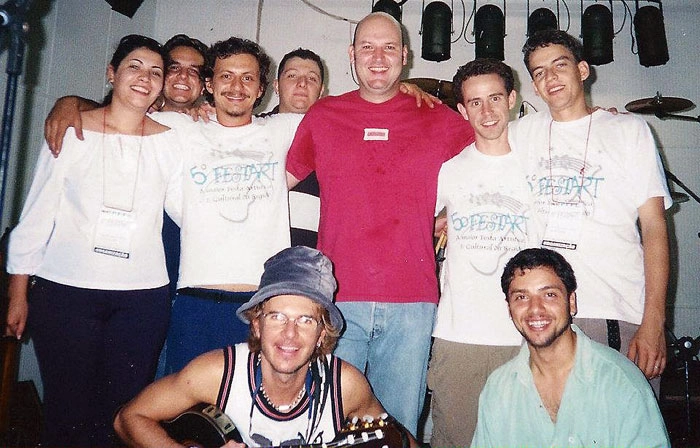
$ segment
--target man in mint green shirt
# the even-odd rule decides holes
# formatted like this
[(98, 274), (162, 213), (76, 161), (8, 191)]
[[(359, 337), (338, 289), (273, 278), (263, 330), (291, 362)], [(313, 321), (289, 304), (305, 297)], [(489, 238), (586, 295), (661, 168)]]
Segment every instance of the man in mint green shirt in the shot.
[(518, 355), (491, 374), (480, 397), (477, 428), (472, 443), (472, 448), (493, 447), (671, 447), (661, 414), (651, 388), (641, 371), (628, 359), (616, 351), (593, 341), (570, 322), (576, 311), (576, 279), (570, 265), (559, 253), (546, 249), (525, 249), (511, 259), (505, 267), (501, 282), (513, 323), (527, 341)]

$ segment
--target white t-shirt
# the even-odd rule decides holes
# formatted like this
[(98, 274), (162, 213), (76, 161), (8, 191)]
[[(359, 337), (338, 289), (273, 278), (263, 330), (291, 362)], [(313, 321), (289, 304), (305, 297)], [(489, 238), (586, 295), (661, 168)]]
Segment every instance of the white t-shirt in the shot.
[(254, 118), (251, 124), (238, 127), (226, 127), (214, 122), (192, 122), (188, 116), (175, 113), (155, 114), (154, 119), (180, 130), (185, 159), (183, 217), (181, 232), (181, 252), (178, 288), (202, 285), (229, 284), (259, 284), (265, 260), (290, 245), (288, 194), (286, 182), (286, 155), (302, 116), (298, 114), (280, 114), (264, 118)]
[(77, 139), (72, 129), (67, 129), (60, 158), (53, 158), (45, 142), (41, 148), (32, 184), (19, 223), (10, 236), (7, 271), (14, 274), (33, 274), (61, 284), (90, 289), (123, 290), (155, 288), (168, 283), (161, 233), (164, 206), (174, 221), (180, 222), (182, 190), (182, 156), (176, 131), (172, 130), (149, 136), (106, 134), (84, 130), (84, 142)]
[(517, 153), (522, 156), (528, 182), (535, 200), (535, 211), (546, 224), (544, 244), (562, 253), (572, 266), (577, 279), (578, 317), (585, 318), (618, 319), (635, 324), (641, 323), (644, 305), (644, 276), (643, 255), (637, 223), (639, 207), (650, 198), (663, 196), (666, 208), (672, 205), (659, 155), (647, 124), (639, 117), (628, 114), (613, 115), (603, 110), (598, 110), (591, 115), (569, 122), (554, 122), (548, 112), (533, 113), (511, 124), (509, 136)]
[(538, 244), (540, 226), (533, 220), (530, 193), (517, 157), (513, 153), (497, 156), (483, 154), (472, 144), (442, 166), (439, 174), (436, 213), (446, 206), (448, 225), (446, 255), (441, 274), (442, 293), (438, 307), (434, 336), (454, 342), (499, 346), (516, 346), (521, 344), (522, 338), (510, 320), (506, 301), (500, 285), (500, 278), (507, 261), (520, 250)]

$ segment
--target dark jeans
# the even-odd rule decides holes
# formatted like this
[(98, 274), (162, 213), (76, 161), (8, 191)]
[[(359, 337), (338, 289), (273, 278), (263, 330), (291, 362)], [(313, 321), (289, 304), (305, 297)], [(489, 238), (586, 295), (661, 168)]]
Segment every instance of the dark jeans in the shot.
[(77, 288), (37, 278), (36, 283), (30, 290), (28, 328), (33, 340), (44, 387), (44, 424), (42, 442), (47, 446), (106, 446), (117, 443), (112, 428), (114, 412), (153, 380), (159, 352), (166, 336), (170, 310), (170, 301), (167, 286), (147, 290), (111, 291)]
[(178, 292), (172, 307), (172, 317), (167, 339), (165, 370), (165, 375), (179, 371), (194, 358), (208, 351), (246, 341), (249, 333), (249, 326), (241, 321), (236, 314), (237, 309), (251, 298), (254, 292), (222, 293), (227, 296), (227, 300), (217, 300), (189, 295)]

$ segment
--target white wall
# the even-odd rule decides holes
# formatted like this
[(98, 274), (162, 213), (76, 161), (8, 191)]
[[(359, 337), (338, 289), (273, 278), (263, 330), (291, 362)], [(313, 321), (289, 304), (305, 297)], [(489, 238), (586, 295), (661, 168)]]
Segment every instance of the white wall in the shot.
[[(22, 134), (23, 156), (13, 155), (13, 164), (21, 165), (9, 171), (30, 175), (41, 138), (42, 121), (53, 99), (64, 94), (79, 93), (94, 98), (102, 97), (104, 85), (104, 68), (115, 43), (121, 35), (134, 32), (150, 35), (162, 41), (176, 33), (187, 33), (208, 43), (235, 35), (258, 41), (277, 62), (285, 53), (300, 46), (314, 50), (324, 58), (329, 72), (327, 84), (330, 95), (357, 88), (350, 75), (347, 52), (354, 28), (351, 22), (359, 20), (370, 11), (372, 0), (309, 0), (313, 5), (349, 21), (335, 19), (321, 13), (299, 0), (145, 0), (133, 20), (112, 12), (106, 2), (78, 0), (35, 0), (33, 7), (40, 12), (40, 40), (29, 50), (27, 75), (36, 72), (36, 79), (19, 94), (29, 98), (17, 106), (17, 133)], [(597, 80), (589, 87), (592, 104), (621, 109), (630, 101), (653, 96), (656, 92), (700, 102), (700, 65), (697, 48), (700, 43), (700, 2), (693, 0), (665, 0), (664, 7), (666, 34), (669, 44), (670, 61), (665, 66), (644, 68), (630, 51), (631, 41), (628, 15), (624, 28), (613, 41), (615, 62), (595, 68)], [(674, 206), (670, 215), (673, 244), (672, 286), (669, 296), (669, 320), (677, 336), (700, 334), (700, 204), (692, 201)], [(700, 123), (666, 120), (645, 116), (655, 134), (667, 167), (691, 189), (700, 194)], [(422, 0), (409, 0), (403, 7), (403, 20), (412, 50), (406, 77), (427, 77), (451, 80), (456, 68), (474, 57), (474, 46), (462, 40), (452, 45), (452, 59), (439, 63), (425, 61), (420, 58), (420, 17)], [(544, 105), (534, 94), (519, 51), (525, 38), (526, 0), (508, 0), (506, 14), (506, 61), (518, 72), (520, 96), (539, 108)], [(566, 0), (571, 12), (570, 33), (580, 34), (580, 0)], [(620, 0), (614, 1), (614, 27), (617, 31), (623, 24), (624, 9)], [(15, 203), (21, 204), (28, 187), (27, 179), (19, 181)], [(462, 2), (454, 1), (455, 29), (462, 25)], [(543, 6), (556, 9), (556, 0), (531, 0), (531, 9)], [(12, 214), (4, 213), (4, 223), (14, 225), (18, 212), (15, 208)], [(567, 28), (566, 10), (560, 0), (562, 28)], [(277, 102), (269, 95), (261, 110), (269, 109)], [(24, 367), (21, 374), (29, 376), (36, 375), (31, 367)], [(502, 7), (503, 1), (480, 1), (477, 6), (492, 3)], [(472, 40), (473, 22), (469, 24), (467, 37)], [(697, 116), (700, 110), (694, 109), (685, 115)], [(633, 10), (634, 0), (626, 0)], [(585, 0), (584, 8), (593, 3)], [(474, 3), (467, 0), (468, 8)]]

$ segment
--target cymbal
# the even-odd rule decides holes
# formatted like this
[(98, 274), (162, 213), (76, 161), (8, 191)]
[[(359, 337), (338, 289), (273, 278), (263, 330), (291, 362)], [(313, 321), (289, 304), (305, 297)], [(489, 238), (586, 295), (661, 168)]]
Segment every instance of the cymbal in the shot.
[(403, 81), (414, 84), (426, 92), (438, 97), (446, 105), (456, 110), (456, 99), (453, 88), (453, 83), (450, 81), (431, 78), (410, 78)]
[(625, 105), (626, 111), (642, 114), (655, 114), (659, 112), (668, 113), (683, 111), (694, 107), (694, 103), (688, 99), (673, 97), (664, 97), (657, 93), (655, 97), (636, 100)]

